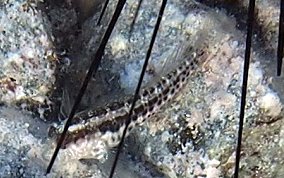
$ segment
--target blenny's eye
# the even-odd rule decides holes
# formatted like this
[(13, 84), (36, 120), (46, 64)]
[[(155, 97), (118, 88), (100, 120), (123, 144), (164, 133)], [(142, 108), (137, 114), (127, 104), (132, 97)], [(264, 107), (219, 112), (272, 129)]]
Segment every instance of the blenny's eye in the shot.
[(48, 129), (48, 136), (52, 138), (54, 138), (60, 134), (60, 129), (59, 129), (57, 124), (55, 124), (51, 125)]

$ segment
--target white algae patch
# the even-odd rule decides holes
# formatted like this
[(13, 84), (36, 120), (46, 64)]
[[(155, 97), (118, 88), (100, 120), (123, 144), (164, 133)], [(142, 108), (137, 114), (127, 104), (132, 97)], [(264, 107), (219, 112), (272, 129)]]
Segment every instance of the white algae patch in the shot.
[(266, 113), (266, 115), (271, 117), (275, 117), (279, 116), (279, 115), (281, 111), (283, 106), (282, 105), (279, 98), (276, 93), (272, 92), (273, 91), (268, 91), (265, 95), (259, 98), (260, 109), (261, 107)]

